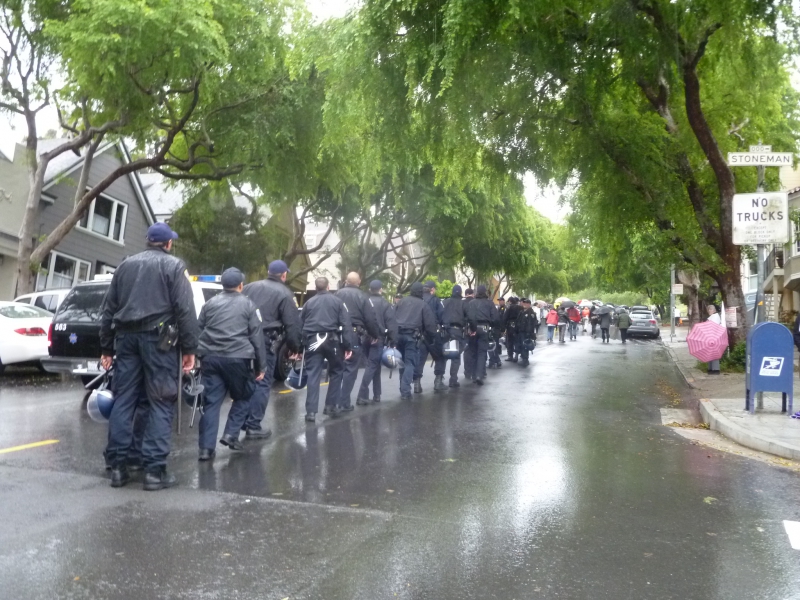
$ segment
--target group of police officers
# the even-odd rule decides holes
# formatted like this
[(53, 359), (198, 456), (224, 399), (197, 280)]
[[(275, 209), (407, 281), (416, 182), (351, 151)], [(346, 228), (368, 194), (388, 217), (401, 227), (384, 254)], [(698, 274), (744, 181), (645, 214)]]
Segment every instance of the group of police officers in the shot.
[[(278, 349), (284, 342), (307, 374), (306, 421), (314, 422), (319, 409), (320, 388), (326, 361), (329, 381), (323, 413), (333, 419), (354, 409), (352, 395), (362, 360), (367, 364), (354, 404), (365, 405), (381, 402), (381, 362), (385, 347), (396, 348), (402, 356), (400, 391), (402, 401), (422, 392), (421, 379), (429, 353), (434, 359), (434, 391), (460, 387), (458, 375), (463, 356), (465, 378), (482, 387), (489, 368), (501, 367), (500, 338), (504, 332), (509, 360), (527, 366), (539, 327), (537, 312), (528, 299), (509, 298), (508, 307), (502, 297), (496, 306), (483, 285), (464, 291), (456, 284), (449, 299), (438, 299), (434, 281), (411, 284), (410, 293), (392, 305), (383, 297), (381, 281), (371, 281), (368, 294), (362, 291), (360, 275), (349, 273), (342, 288), (332, 294), (324, 276), (315, 280), (316, 293), (299, 311), (286, 281), (289, 266), (279, 259), (269, 264), (267, 279), (244, 285), (244, 275), (237, 268), (229, 268), (221, 275), (222, 292), (208, 300), (196, 318), (192, 289), (184, 263), (169, 252), (177, 235), (164, 223), (156, 223), (147, 230), (148, 249), (123, 261), (114, 274), (103, 305), (101, 328), (102, 366), (113, 371), (114, 404), (109, 421), (109, 438), (105, 455), (113, 488), (128, 484), (132, 470), (144, 470), (144, 490), (161, 490), (177, 483), (166, 470), (174, 413), (181, 383), (180, 373), (195, 370), (195, 356), (200, 356), (204, 399), (199, 428), (199, 461), (208, 461), (214, 457), (222, 404), (229, 394), (233, 402), (219, 443), (235, 451), (242, 451), (241, 431), (246, 440), (264, 440), (272, 433), (262, 425), (273, 383)], [(459, 351), (444, 354), (445, 343)], [(450, 359), (449, 384), (443, 383)]]

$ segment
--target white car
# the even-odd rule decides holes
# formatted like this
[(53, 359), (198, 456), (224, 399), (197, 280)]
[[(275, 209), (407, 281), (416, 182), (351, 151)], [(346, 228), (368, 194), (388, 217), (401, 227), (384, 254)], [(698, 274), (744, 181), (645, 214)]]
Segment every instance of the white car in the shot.
[(33, 362), (38, 362), (42, 359), (48, 357), (48, 332), (53, 316), (49, 311), (23, 303), (9, 302), (0, 302), (0, 373), (10, 364)]
[(60, 288), (56, 289), (51, 289), (25, 294), (14, 299), (14, 302), (22, 303), (32, 305), (48, 311), (54, 314), (66, 296), (69, 292), (71, 288)]

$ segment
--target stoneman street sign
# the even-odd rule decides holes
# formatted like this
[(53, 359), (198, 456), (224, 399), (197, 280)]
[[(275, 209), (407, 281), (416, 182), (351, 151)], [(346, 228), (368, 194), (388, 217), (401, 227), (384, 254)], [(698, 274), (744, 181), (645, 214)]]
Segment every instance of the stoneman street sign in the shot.
[(788, 166), (792, 166), (794, 157), (793, 153), (763, 152), (732, 152), (728, 154), (728, 166), (771, 166), (775, 167)]
[(758, 193), (736, 194), (733, 199), (733, 243), (737, 245), (782, 244), (788, 242), (789, 236), (789, 223), (788, 194), (783, 192), (760, 192)]

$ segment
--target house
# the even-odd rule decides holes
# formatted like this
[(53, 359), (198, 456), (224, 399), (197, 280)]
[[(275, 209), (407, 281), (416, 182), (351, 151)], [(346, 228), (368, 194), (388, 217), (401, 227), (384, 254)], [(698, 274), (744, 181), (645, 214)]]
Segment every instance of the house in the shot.
[[(146, 249), (146, 229), (156, 221), (136, 172), (119, 178), (93, 201), (80, 222), (43, 261), (35, 283), (36, 290), (70, 287), (100, 274), (112, 273), (124, 258)], [(14, 299), (16, 288), (18, 238), (29, 189), (24, 146), (17, 144), (13, 157), (0, 155), (0, 300)], [(68, 150), (55, 158), (47, 167), (34, 234), (35, 240), (51, 232), (70, 212), (74, 205), (76, 180), (80, 177), (83, 157)], [(120, 166), (131, 161), (123, 142), (110, 142), (99, 148), (93, 160), (88, 183), (94, 185)], [(43, 153), (65, 143), (65, 139), (40, 140), (38, 151)]]

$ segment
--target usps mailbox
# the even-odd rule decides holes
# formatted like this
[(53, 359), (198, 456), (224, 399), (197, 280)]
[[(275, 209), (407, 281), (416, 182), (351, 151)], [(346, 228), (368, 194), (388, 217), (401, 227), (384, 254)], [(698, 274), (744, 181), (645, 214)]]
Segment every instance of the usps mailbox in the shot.
[(793, 407), (793, 336), (786, 327), (778, 323), (765, 322), (757, 324), (749, 330), (747, 339), (746, 360), (746, 409), (753, 413), (755, 409), (754, 395), (758, 392), (783, 392), (783, 413), (787, 410), (786, 401), (788, 396), (788, 410), (791, 415)]

